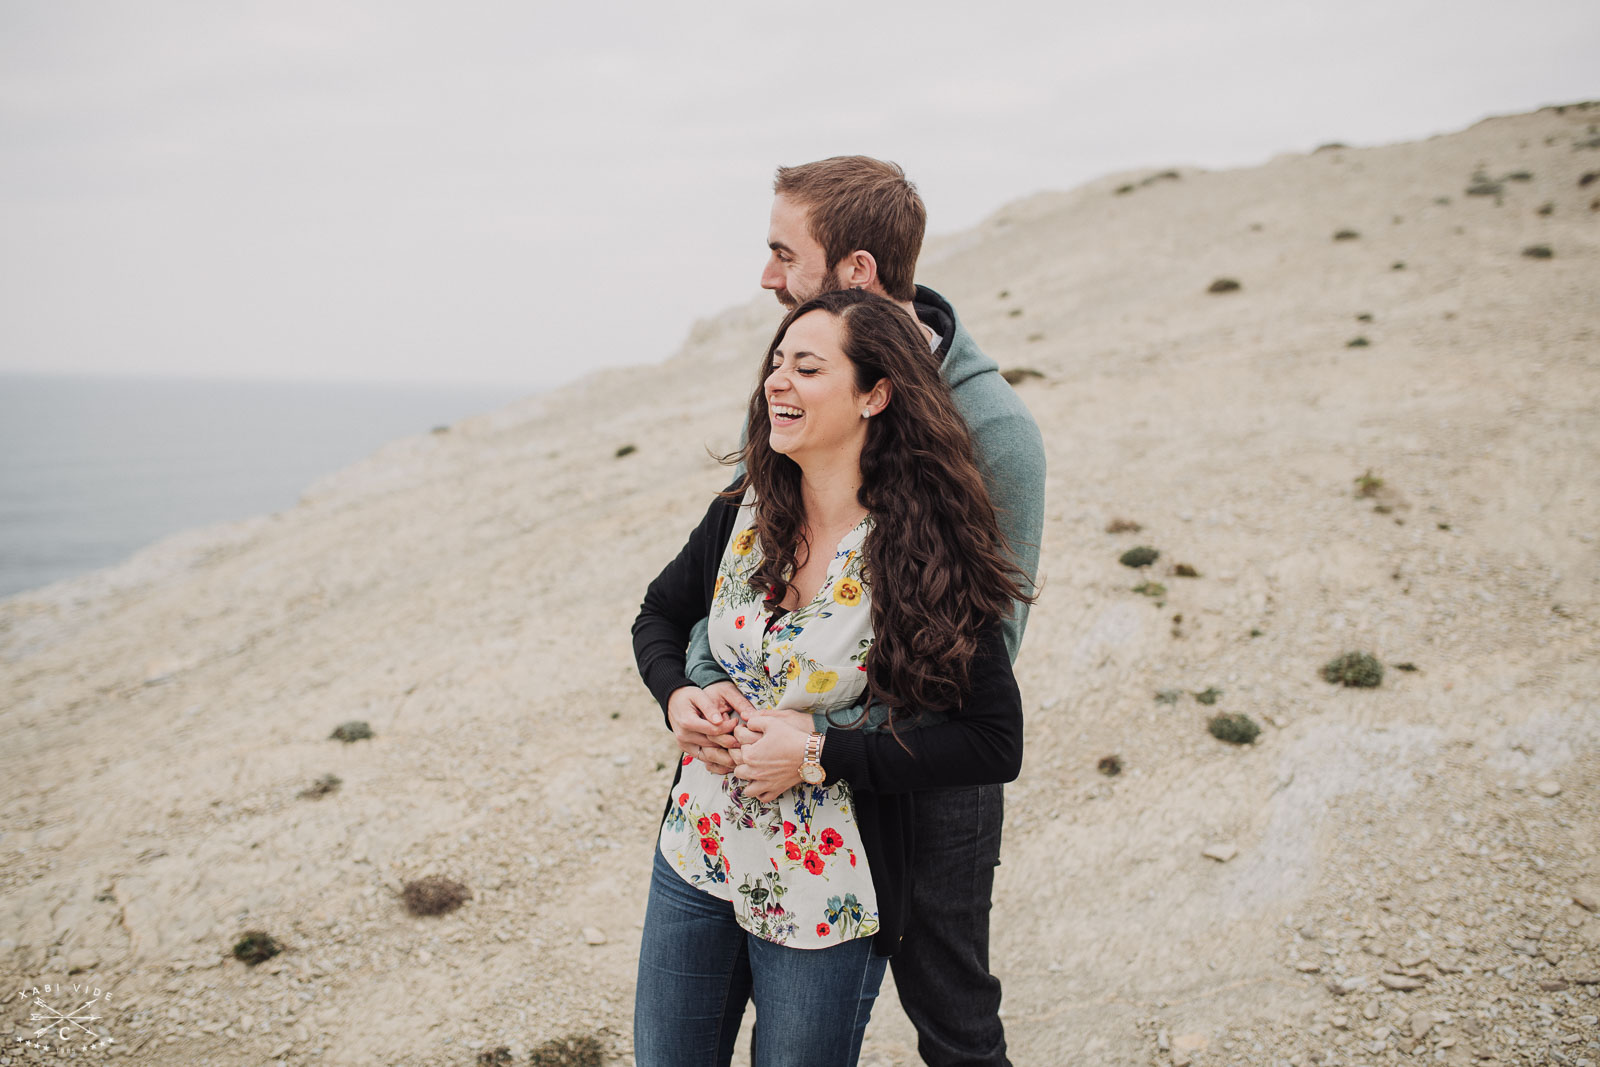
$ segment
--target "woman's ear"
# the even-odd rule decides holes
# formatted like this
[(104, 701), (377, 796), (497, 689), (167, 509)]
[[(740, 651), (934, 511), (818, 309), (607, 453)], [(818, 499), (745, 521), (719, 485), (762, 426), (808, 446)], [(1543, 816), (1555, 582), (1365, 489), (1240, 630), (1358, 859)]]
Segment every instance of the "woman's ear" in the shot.
[(877, 415), (888, 406), (892, 397), (892, 387), (888, 378), (881, 378), (863, 398), (863, 418)]

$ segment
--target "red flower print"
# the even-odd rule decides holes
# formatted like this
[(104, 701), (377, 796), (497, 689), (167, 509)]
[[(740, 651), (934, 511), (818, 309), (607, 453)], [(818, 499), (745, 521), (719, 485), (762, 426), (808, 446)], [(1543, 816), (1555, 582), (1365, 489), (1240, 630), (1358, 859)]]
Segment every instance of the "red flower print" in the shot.
[(681, 766), (688, 766), (693, 760), (692, 756), (685, 754), (681, 760)]
[[(690, 798), (689, 794), (686, 792), (680, 795), (678, 799), (680, 806), (687, 806)], [(690, 757), (685, 757), (687, 761)]]
[(718, 827), (721, 825), (720, 814), (713, 812), (710, 816), (711, 821)]
[(825, 828), (821, 835), (821, 845), (820, 850), (823, 855), (830, 855), (845, 843), (842, 837), (834, 828)]
[(786, 856), (791, 860), (796, 860), (800, 859), (800, 850), (797, 844), (792, 841), (787, 841), (785, 845)]
[(783, 831), (786, 838), (791, 837), (794, 833), (797, 827), (791, 822), (785, 821), (783, 824)]
[(852, 850), (849, 854), (849, 861), (851, 866), (854, 867), (856, 866), (856, 856)]
[(736, 618), (735, 625), (737, 629), (742, 629), (746, 622), (746, 616), (742, 615)]
[(717, 842), (712, 838), (706, 837), (701, 839), (701, 847), (706, 854), (714, 856), (718, 851), (718, 847)]
[(697, 830), (702, 836), (710, 834), (711, 824), (709, 819), (705, 817), (701, 817), (697, 823)]
[(828, 935), (831, 929), (829, 925), (825, 923), (817, 923), (816, 932), (819, 937), (824, 937)]
[(778, 866), (775, 860), (770, 857), (769, 856), (769, 860), (775, 872), (779, 870)]
[(814, 875), (820, 875), (825, 867), (823, 859), (815, 851), (809, 850), (804, 853), (803, 863), (808, 872)]
[(867, 670), (866, 664), (862, 664), (858, 666), (858, 670), (863, 672)]

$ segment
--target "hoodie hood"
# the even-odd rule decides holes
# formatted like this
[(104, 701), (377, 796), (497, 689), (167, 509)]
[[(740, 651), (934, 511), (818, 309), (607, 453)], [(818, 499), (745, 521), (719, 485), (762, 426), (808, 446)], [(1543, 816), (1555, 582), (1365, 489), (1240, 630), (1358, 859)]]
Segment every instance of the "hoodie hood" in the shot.
[(921, 285), (917, 285), (914, 303), (918, 318), (941, 337), (937, 353), (941, 361), (940, 374), (952, 388), (978, 375), (990, 372), (998, 372), (998, 364), (984, 354), (965, 330), (949, 302), (937, 292)]

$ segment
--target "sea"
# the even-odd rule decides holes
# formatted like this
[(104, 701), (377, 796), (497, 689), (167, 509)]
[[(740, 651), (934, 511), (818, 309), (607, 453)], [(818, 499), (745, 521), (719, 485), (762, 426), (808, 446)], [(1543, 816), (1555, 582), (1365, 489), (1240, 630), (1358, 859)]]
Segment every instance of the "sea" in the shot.
[(290, 508), (312, 482), (367, 456), (389, 440), (422, 433), (512, 403), (535, 390), (516, 386), (415, 386), (0, 374), (0, 598), (116, 563), (166, 535), (193, 527), (247, 518)]

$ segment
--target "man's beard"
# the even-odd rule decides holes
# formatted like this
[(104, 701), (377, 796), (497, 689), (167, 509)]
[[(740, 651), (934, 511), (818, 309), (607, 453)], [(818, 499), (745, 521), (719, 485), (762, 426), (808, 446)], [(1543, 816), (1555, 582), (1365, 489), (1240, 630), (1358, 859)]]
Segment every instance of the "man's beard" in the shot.
[(775, 298), (786, 310), (791, 311), (807, 301), (828, 292), (841, 290), (848, 287), (838, 279), (837, 264), (825, 272), (822, 283), (816, 291), (798, 299), (790, 290), (781, 288), (774, 291)]

